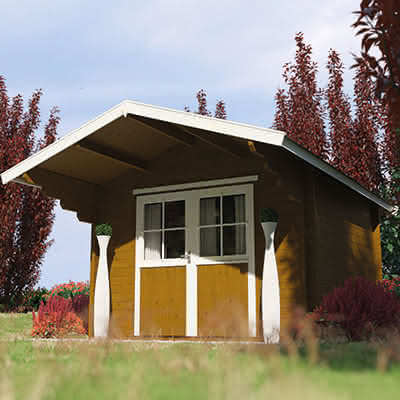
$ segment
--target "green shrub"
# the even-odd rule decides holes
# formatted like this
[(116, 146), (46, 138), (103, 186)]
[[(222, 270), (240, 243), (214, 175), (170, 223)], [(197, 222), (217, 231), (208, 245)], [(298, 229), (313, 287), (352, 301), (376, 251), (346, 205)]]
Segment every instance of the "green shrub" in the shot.
[(49, 292), (46, 288), (42, 288), (38, 287), (40, 288), (30, 290), (24, 297), (23, 304), (22, 304), (26, 311), (33, 311), (31, 310), (37, 311), (41, 303), (46, 303), (47, 300), (49, 296)]
[(50, 291), (49, 295), (50, 297), (59, 296), (68, 299), (72, 299), (76, 297), (81, 295), (89, 297), (89, 286), (88, 282), (76, 282), (70, 281), (70, 282), (54, 286)]
[(95, 229), (96, 233), (97, 236), (102, 235), (112, 236), (112, 228), (110, 224), (106, 223), (102, 224), (97, 225)]
[(261, 210), (260, 214), (260, 218), (261, 222), (278, 222), (278, 214), (276, 210), (272, 208), (265, 208)]

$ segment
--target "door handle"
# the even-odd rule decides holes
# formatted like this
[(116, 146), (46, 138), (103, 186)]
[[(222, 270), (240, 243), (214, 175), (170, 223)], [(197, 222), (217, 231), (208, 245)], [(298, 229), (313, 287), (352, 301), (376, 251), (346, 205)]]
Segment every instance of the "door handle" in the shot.
[(180, 256), (180, 258), (188, 260), (187, 261), (189, 265), (191, 262), (191, 251), (187, 251), (189, 252), (185, 252), (185, 254)]

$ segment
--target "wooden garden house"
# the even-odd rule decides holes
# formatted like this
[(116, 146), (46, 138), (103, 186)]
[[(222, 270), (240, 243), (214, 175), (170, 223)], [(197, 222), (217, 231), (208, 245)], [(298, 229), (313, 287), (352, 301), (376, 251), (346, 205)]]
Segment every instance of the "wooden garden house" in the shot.
[(266, 241), (259, 218), (261, 210), (268, 207), (276, 210), (279, 216), (274, 242), (275, 255), (279, 281), (279, 312), (281, 324), (286, 324), (295, 305), (303, 305), (309, 310), (319, 303), (323, 294), (350, 275), (361, 275), (373, 280), (381, 279), (381, 258), (379, 224), (379, 209), (393, 210), (390, 205), (292, 141), (283, 132), (125, 100), (118, 105), (0, 175), (3, 183), (14, 182), (40, 187), (46, 194), (60, 200), (63, 209), (76, 211), (78, 220), (92, 224), (90, 271), (91, 306), (89, 335), (93, 335), (93, 303), (99, 252), (94, 226), (107, 221), (112, 225), (113, 232), (108, 248), (108, 260), (111, 320), (109, 334), (115, 337), (185, 337), (242, 338), (261, 337), (263, 320), (262, 295), (268, 300), (268, 290), (261, 291)]

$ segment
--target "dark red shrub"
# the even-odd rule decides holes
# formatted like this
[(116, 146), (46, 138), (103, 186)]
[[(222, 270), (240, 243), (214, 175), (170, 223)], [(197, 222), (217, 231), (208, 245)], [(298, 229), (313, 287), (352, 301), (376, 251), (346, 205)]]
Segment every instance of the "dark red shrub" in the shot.
[(397, 296), (393, 293), (385, 289), (384, 285), (379, 282), (372, 282), (362, 277), (351, 277), (344, 281), (343, 287), (336, 287), (331, 291), (323, 296), (322, 304), (313, 310), (313, 318), (316, 320), (324, 319), (335, 323), (343, 328), (351, 340), (362, 340), (366, 327), (381, 328), (390, 328), (400, 326), (400, 302)]

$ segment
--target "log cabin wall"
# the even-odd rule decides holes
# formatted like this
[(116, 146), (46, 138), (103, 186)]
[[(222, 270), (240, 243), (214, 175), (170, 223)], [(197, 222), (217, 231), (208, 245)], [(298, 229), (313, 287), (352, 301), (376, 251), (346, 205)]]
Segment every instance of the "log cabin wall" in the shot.
[(378, 206), (338, 182), (316, 170), (309, 168), (308, 172), (306, 217), (308, 230), (307, 241), (308, 257), (308, 307), (310, 311), (321, 302), (323, 294), (331, 290), (334, 285), (341, 285), (347, 277), (359, 275), (364, 276), (371, 280), (382, 279), (380, 233), (380, 229), (378, 221)]
[[(298, 304), (310, 309), (319, 302), (320, 296), (335, 284), (339, 283), (350, 273), (362, 273), (372, 278), (379, 277), (380, 265), (379, 226), (372, 227), (376, 208), (357, 194), (315, 170), (310, 174), (310, 166), (283, 150), (272, 146), (261, 147), (262, 158), (249, 154), (241, 158), (201, 143), (191, 148), (180, 144), (168, 150), (160, 157), (150, 162), (147, 172), (132, 171), (104, 186), (100, 196), (98, 219), (113, 224), (113, 234), (109, 248), (110, 281), (111, 287), (112, 335), (119, 337), (133, 337), (134, 321), (135, 250), (136, 202), (132, 193), (133, 189), (257, 174), (260, 178), (254, 185), (256, 293), (257, 303), (257, 334), (261, 336), (261, 282), (265, 242), (259, 218), (260, 210), (265, 207), (273, 207), (279, 212), (279, 221), (275, 239), (275, 246), (280, 284), (281, 304), (281, 323), (284, 327), (290, 319), (291, 313)], [(92, 238), (91, 285), (94, 286), (94, 279), (97, 266), (98, 249), (94, 234)], [(198, 269), (199, 285), (210, 274), (205, 266)], [(231, 274), (239, 280), (231, 283), (241, 288), (243, 273)], [(199, 328), (207, 310), (199, 310)], [(182, 321), (176, 321), (177, 327), (182, 327)], [(144, 298), (145, 302), (151, 303), (152, 299)], [(342, 266), (349, 261), (349, 268)]]
[[(111, 182), (103, 187), (100, 198), (98, 219), (113, 224), (113, 234), (109, 247), (109, 256), (112, 318), (111, 332), (114, 337), (133, 337), (134, 322), (135, 250), (136, 202), (131, 190), (135, 188), (149, 187), (257, 174), (260, 180), (254, 184), (256, 294), (257, 300), (257, 332), (261, 337), (261, 283), (265, 241), (259, 218), (260, 210), (265, 207), (275, 207), (280, 216), (275, 242), (281, 291), (281, 315), (283, 326), (290, 320), (290, 314), (296, 305), (305, 305), (306, 296), (305, 291), (306, 277), (304, 239), (304, 192), (302, 178), (304, 163), (281, 149), (269, 146), (263, 149), (264, 158), (256, 157), (249, 153), (241, 159), (228, 153), (224, 153), (206, 144), (199, 143), (193, 148), (177, 145), (149, 164), (148, 173), (133, 171)], [(240, 288), (244, 285), (243, 275), (238, 267), (237, 275), (227, 269), (222, 276), (229, 275), (231, 281), (223, 290), (229, 291), (231, 286)], [(98, 247), (93, 233), (92, 239), (91, 286), (93, 288), (98, 258)], [(212, 279), (213, 272), (207, 270), (211, 267), (199, 266), (198, 271), (200, 297), (204, 279)], [(199, 309), (199, 333), (208, 331), (203, 317), (209, 310)], [(203, 298), (199, 298), (199, 305), (208, 303)], [(234, 331), (245, 336), (241, 329), (235, 327)], [(226, 336), (225, 327), (218, 327), (221, 332)], [(239, 301), (244, 296), (237, 296)], [(144, 299), (146, 303), (152, 299)], [(182, 326), (179, 321), (176, 326)]]

